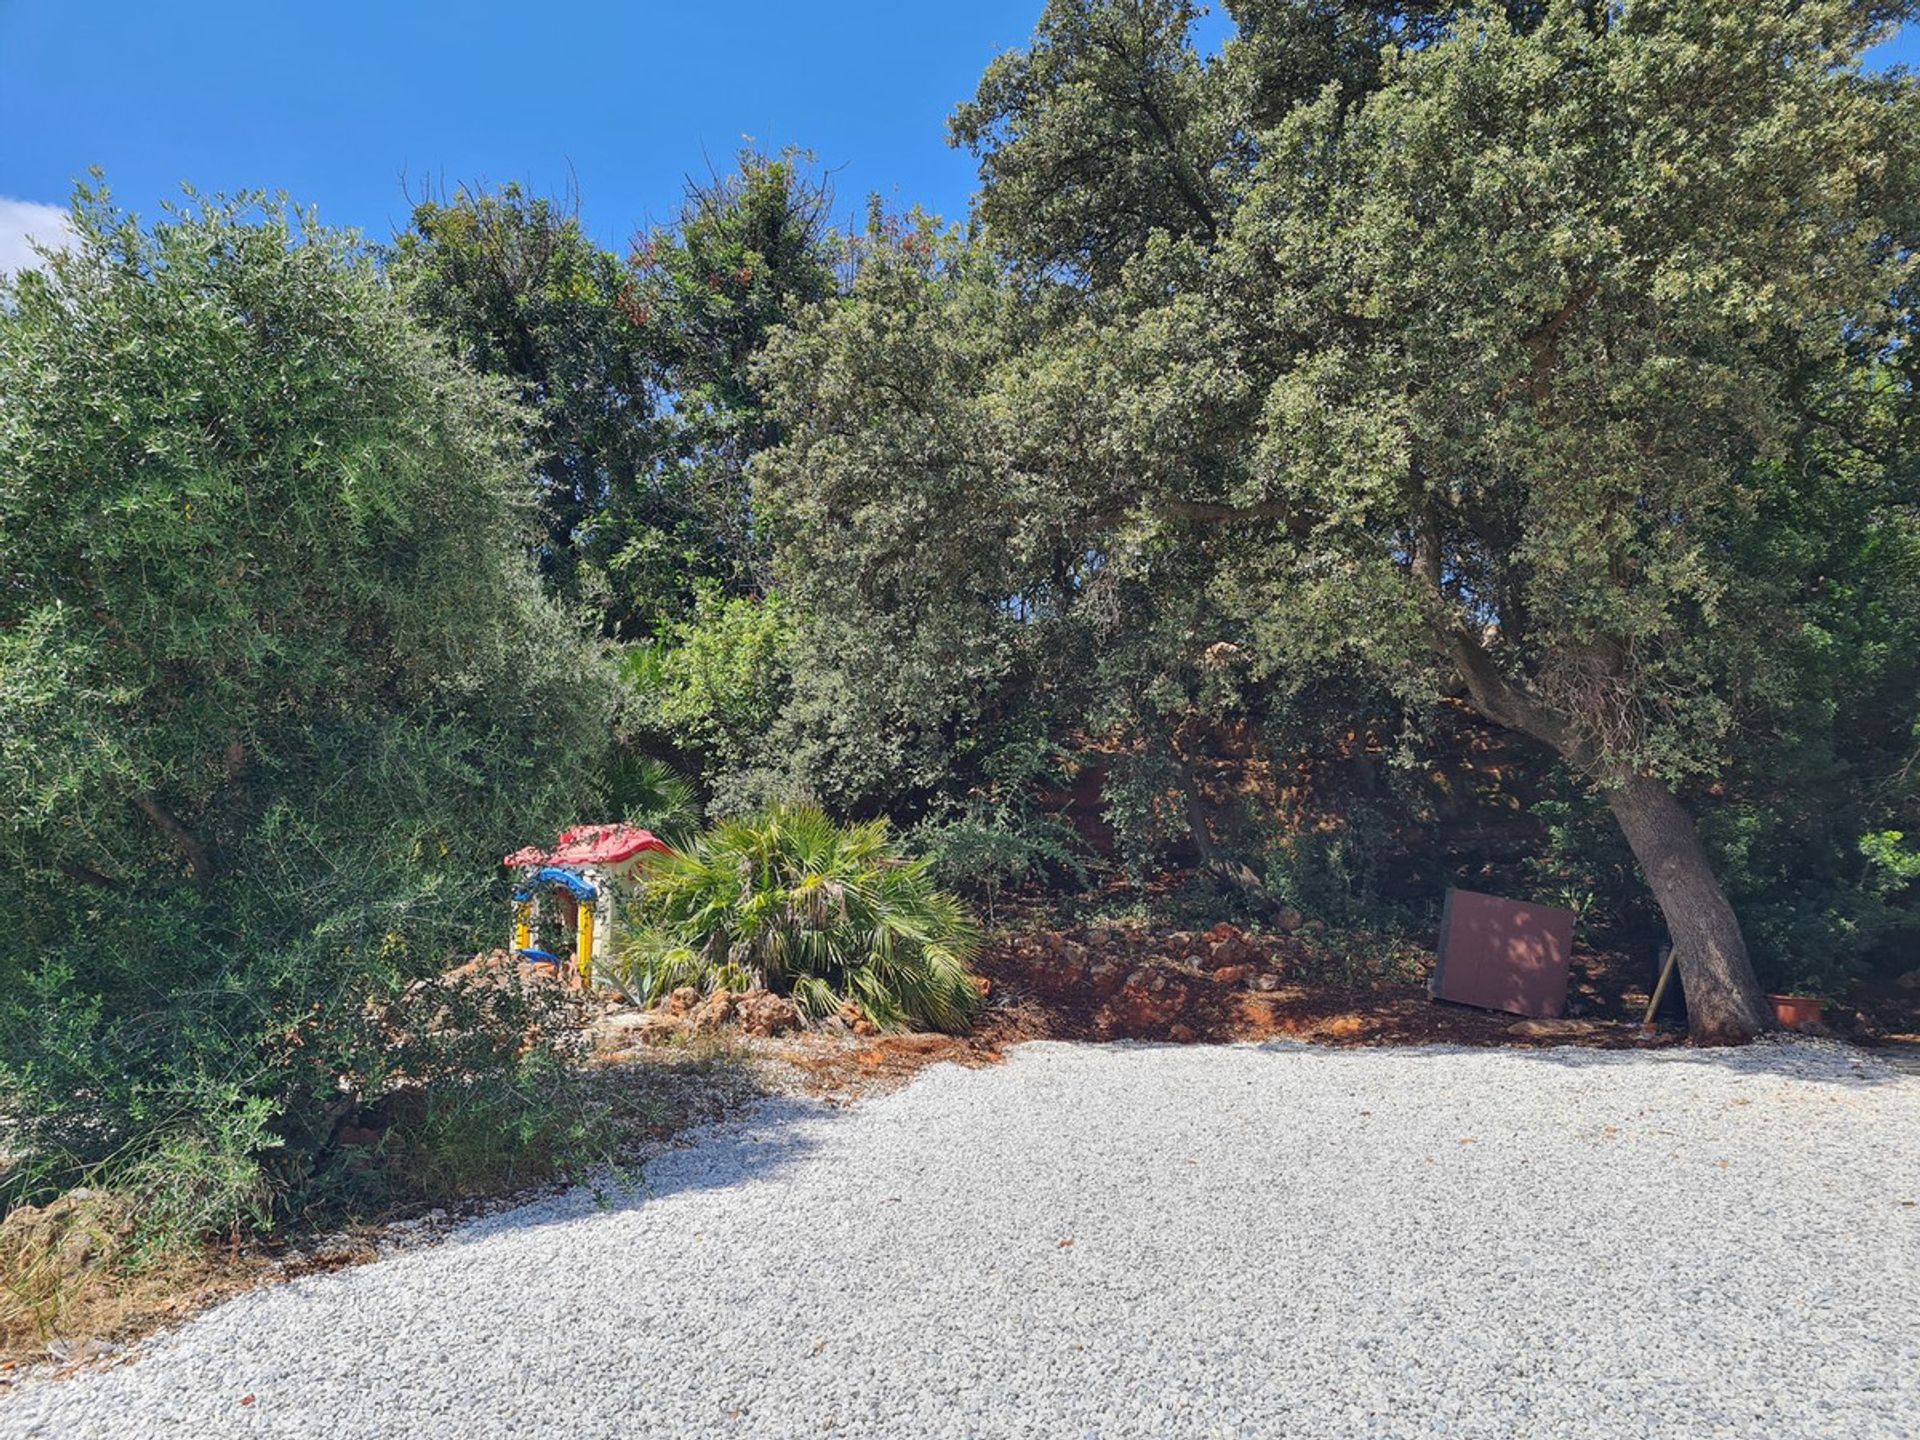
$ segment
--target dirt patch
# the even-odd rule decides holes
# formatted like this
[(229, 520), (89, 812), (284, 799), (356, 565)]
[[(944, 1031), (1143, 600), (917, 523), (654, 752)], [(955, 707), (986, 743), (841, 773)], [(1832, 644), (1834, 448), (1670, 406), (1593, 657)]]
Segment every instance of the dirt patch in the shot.
[(1388, 953), (1359, 962), (1311, 934), (1253, 932), (1227, 923), (1198, 932), (1130, 923), (1028, 931), (1003, 938), (978, 964), (998, 1005), (1019, 1009), (1021, 1037), (1097, 1040), (1135, 1039), (1192, 1043), (1297, 1038), (1342, 1045), (1421, 1044), (1638, 1046), (1679, 1043), (1678, 1034), (1643, 1035), (1637, 1024), (1646, 996), (1624, 972), (1632, 966), (1627, 956), (1588, 953), (1578, 956), (1571, 1005), (1580, 1023), (1560, 1028), (1519, 1027), (1519, 1018), (1435, 1002), (1427, 996), (1419, 952)]

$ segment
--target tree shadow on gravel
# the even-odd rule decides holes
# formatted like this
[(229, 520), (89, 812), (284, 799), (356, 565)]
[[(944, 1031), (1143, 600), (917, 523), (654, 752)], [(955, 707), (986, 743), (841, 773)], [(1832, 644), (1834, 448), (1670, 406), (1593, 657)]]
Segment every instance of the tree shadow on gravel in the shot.
[(449, 1244), (471, 1243), (522, 1230), (630, 1211), (685, 1193), (729, 1189), (776, 1179), (807, 1161), (822, 1147), (821, 1129), (837, 1122), (846, 1111), (820, 1102), (775, 1094), (752, 1101), (742, 1113), (694, 1127), (674, 1137), (668, 1147), (636, 1164), (590, 1179), (548, 1198), (535, 1200), (472, 1222), (447, 1237)]
[(1258, 1044), (1257, 1049), (1273, 1053), (1334, 1055), (1364, 1052), (1419, 1059), (1481, 1055), (1523, 1059), (1572, 1069), (1642, 1069), (1653, 1066), (1712, 1066), (1740, 1074), (1859, 1089), (1902, 1084), (1920, 1084), (1920, 1080), (1891, 1066), (1870, 1050), (1827, 1040), (1765, 1039), (1741, 1047), (1696, 1047), (1688, 1045), (1665, 1045), (1643, 1049), (1570, 1045), (1547, 1046), (1409, 1045), (1341, 1045), (1275, 1038)]
[[(813, 1099), (763, 1092), (739, 1110), (677, 1133), (666, 1148), (625, 1170), (472, 1222), (446, 1238), (455, 1245), (546, 1225), (576, 1222), (598, 1214), (627, 1212), (685, 1193), (724, 1190), (777, 1179), (814, 1158), (825, 1142), (825, 1133), (851, 1112)], [(1831, 1041), (1765, 1040), (1739, 1048), (1697, 1048), (1673, 1044), (1646, 1049), (1561, 1046), (1434, 1044), (1345, 1044), (1277, 1037), (1252, 1044), (1259, 1052), (1328, 1059), (1368, 1055), (1420, 1061), (1481, 1056), (1575, 1069), (1641, 1069), (1651, 1066), (1712, 1066), (1735, 1073), (1858, 1090), (1920, 1082), (1885, 1065), (1869, 1052)], [(1214, 1046), (1161, 1040), (1129, 1039), (1111, 1041), (1043, 1040), (1038, 1043), (1191, 1054)]]

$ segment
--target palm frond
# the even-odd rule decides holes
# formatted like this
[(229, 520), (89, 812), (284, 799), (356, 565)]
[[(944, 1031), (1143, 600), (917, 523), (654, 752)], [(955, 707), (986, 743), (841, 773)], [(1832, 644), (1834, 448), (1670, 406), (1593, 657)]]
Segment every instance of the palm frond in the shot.
[(815, 806), (787, 806), (715, 826), (681, 853), (662, 857), (648, 869), (634, 920), (621, 948), (620, 964), (632, 993), (651, 999), (684, 985), (737, 988), (742, 975), (790, 995), (803, 1013), (817, 1020), (851, 999), (881, 1028), (927, 1027), (955, 1032), (968, 1026), (981, 1000), (969, 965), (982, 939), (978, 921), (961, 901), (936, 887), (926, 862), (906, 860), (894, 848), (884, 820), (842, 827)]

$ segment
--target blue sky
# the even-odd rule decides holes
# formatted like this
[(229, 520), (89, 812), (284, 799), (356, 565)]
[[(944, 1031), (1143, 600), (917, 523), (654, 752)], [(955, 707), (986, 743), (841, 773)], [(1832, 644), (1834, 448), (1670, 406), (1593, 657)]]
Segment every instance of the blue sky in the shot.
[[(283, 189), (330, 220), (384, 237), (407, 215), (406, 184), (517, 179), (550, 191), (577, 177), (586, 224), (603, 242), (621, 244), (639, 224), (670, 218), (686, 173), (726, 164), (747, 135), (763, 146), (806, 145), (833, 170), (842, 214), (857, 213), (869, 191), (961, 218), (974, 180), (972, 159), (945, 146), (944, 120), (995, 53), (1026, 41), (1043, 0), (836, 0), (737, 0), (733, 3), (500, 3), (496, 0), (339, 0), (327, 6), (256, 1), (0, 0), (0, 201), (63, 205), (75, 177), (99, 164), (120, 201), (149, 215), (187, 180), (206, 190)], [(1920, 37), (1911, 29), (1880, 57), (1920, 66)]]

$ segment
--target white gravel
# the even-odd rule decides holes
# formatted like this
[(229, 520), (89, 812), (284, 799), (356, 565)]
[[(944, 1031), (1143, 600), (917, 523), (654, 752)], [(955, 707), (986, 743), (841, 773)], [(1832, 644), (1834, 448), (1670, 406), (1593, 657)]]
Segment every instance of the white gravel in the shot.
[(1920, 1085), (1838, 1047), (1801, 1042), (1716, 1054), (1029, 1045), (994, 1070), (933, 1069), (900, 1093), (843, 1110), (777, 1101), (650, 1166), (647, 1191), (603, 1208), (583, 1193), (478, 1221), (432, 1249), (242, 1297), (186, 1326), (122, 1369), (28, 1387), (0, 1405), (0, 1436), (601, 1437), (1306, 1436), (1907, 1436), (1920, 1434)]

